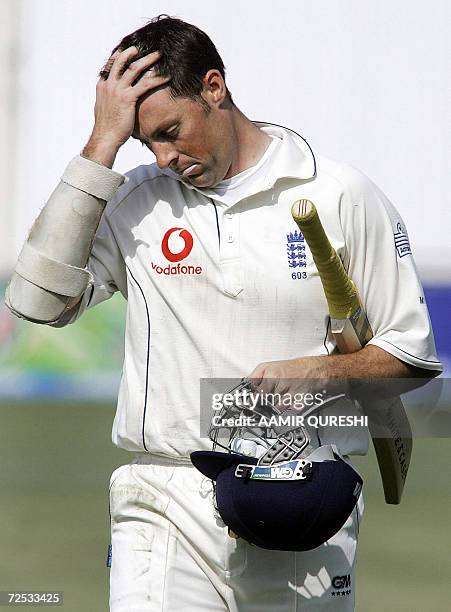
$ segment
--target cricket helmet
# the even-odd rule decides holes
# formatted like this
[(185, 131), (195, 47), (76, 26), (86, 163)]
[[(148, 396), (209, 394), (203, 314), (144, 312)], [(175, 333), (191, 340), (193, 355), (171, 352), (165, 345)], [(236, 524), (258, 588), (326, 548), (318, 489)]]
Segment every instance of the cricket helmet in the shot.
[[(229, 531), (262, 548), (274, 550), (303, 551), (318, 547), (338, 532), (353, 511), (362, 487), (362, 479), (356, 471), (339, 453), (334, 445), (313, 447), (306, 428), (287, 425), (287, 411), (282, 412), (263, 397), (262, 401), (251, 405), (238, 401), (222, 406), (219, 415), (225, 419), (235, 418), (239, 425), (230, 427), (226, 438), (218, 433), (222, 419), (217, 417), (208, 434), (213, 442), (213, 451), (196, 451), (191, 454), (191, 461), (198, 470), (214, 482), (216, 508)], [(251, 382), (244, 380), (230, 391), (238, 398), (253, 391)], [(285, 417), (281, 425), (274, 424), (280, 414)], [(217, 452), (218, 445), (228, 452)]]

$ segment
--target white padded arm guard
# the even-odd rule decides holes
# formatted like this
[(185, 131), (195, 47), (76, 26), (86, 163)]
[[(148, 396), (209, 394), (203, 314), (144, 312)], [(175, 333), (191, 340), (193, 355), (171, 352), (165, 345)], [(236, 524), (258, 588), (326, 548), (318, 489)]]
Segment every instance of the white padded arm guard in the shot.
[(20, 254), (16, 268), (6, 292), (6, 304), (17, 316), (41, 323), (49, 323), (57, 321), (67, 309), (78, 300), (74, 299), (82, 295), (92, 281), (91, 274), (85, 269), (90, 253), (95, 234), (106, 203), (115, 193), (126, 177), (106, 167), (78, 155), (70, 162), (63, 175), (61, 181), (54, 191), (35, 222), (28, 238)]

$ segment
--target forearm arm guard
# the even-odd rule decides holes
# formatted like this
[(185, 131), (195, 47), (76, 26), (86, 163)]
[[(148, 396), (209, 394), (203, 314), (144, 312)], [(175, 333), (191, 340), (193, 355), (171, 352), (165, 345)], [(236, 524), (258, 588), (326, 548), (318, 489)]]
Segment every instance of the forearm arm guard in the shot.
[(126, 180), (124, 176), (96, 163), (81, 157), (76, 157), (70, 162), (63, 175), (61, 181), (40, 213), (19, 256), (17, 265), (6, 292), (6, 305), (19, 317), (41, 323), (50, 323), (58, 320), (65, 311), (77, 302), (77, 297), (82, 295), (92, 280), (91, 275), (85, 268), (90, 254), (94, 237), (106, 203), (115, 193), (120, 185)]

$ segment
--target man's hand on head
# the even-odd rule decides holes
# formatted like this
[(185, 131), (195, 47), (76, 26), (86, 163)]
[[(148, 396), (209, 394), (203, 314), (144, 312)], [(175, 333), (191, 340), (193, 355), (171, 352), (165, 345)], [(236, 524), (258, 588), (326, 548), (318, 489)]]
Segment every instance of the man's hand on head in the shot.
[(138, 52), (137, 47), (131, 47), (123, 51), (118, 51), (109, 58), (105, 68), (110, 70), (106, 77), (101, 75), (96, 87), (95, 124), (89, 140), (82, 152), (82, 156), (108, 167), (112, 167), (119, 148), (128, 140), (132, 133), (135, 125), (135, 116), (137, 102), (142, 96), (168, 82), (170, 78), (157, 75), (153, 66), (160, 58), (160, 51), (155, 51), (135, 61), (131, 61)]

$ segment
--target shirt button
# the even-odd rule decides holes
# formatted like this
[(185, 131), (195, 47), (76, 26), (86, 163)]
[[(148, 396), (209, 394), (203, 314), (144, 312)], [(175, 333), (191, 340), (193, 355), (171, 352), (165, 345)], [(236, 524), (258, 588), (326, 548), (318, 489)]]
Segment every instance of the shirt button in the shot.
[(226, 218), (230, 219), (233, 218), (233, 213), (228, 212), (225, 214)]
[(228, 243), (233, 243), (234, 239), (234, 236), (231, 234), (229, 234), (227, 238)]

